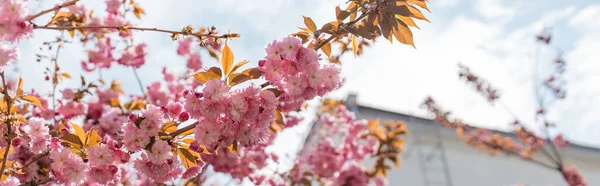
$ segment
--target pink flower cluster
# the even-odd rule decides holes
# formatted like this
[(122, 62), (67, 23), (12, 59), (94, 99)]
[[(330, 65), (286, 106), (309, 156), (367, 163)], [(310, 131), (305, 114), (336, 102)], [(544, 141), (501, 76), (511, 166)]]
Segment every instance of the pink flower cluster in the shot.
[(265, 48), (267, 55), (265, 60), (259, 61), (259, 67), (264, 72), (264, 76), (269, 83), (285, 92), (279, 97), (280, 103), (279, 107), (284, 111), (290, 111), (297, 110), (306, 100), (310, 100), (317, 96), (321, 96), (341, 86), (340, 69), (334, 65), (320, 65), (318, 55), (316, 51), (302, 46), (301, 40), (294, 37), (287, 37), (280, 41), (274, 41)]
[[(246, 148), (240, 148), (239, 157), (229, 152), (225, 149), (219, 151), (218, 155), (211, 155), (201, 154), (204, 161), (212, 166), (215, 171), (229, 174), (233, 177), (241, 180), (245, 177), (249, 177), (256, 185), (261, 185), (265, 178), (257, 172), (267, 166), (267, 160), (272, 160), (277, 162), (278, 158), (275, 154), (266, 152), (265, 148), (272, 143), (276, 136), (272, 136), (265, 140), (254, 146)], [(200, 149), (195, 149), (190, 146), (192, 150), (200, 151)]]
[(199, 121), (195, 129), (195, 139), (201, 144), (211, 148), (213, 150), (219, 147), (226, 147), (236, 141), (242, 146), (251, 146), (256, 144), (268, 136), (268, 128), (274, 119), (273, 114), (276, 108), (276, 97), (271, 91), (263, 91), (258, 87), (253, 85), (234, 91), (230, 91), (230, 87), (220, 80), (209, 80), (201, 92), (193, 91), (187, 91), (184, 96), (185, 100), (185, 109), (189, 112), (191, 117)]
[(4, 66), (10, 65), (11, 62), (15, 60), (19, 57), (19, 55), (16, 48), (11, 48), (8, 46), (6, 46), (0, 39), (0, 71), (2, 71)]
[[(367, 176), (365, 172), (365, 168), (360, 164), (364, 159), (374, 154), (378, 145), (378, 141), (372, 137), (362, 137), (368, 131), (367, 122), (364, 120), (356, 120), (355, 116), (342, 105), (340, 105), (331, 113), (324, 113), (320, 119), (320, 123), (327, 136), (322, 139), (315, 148), (298, 158), (291, 173), (292, 179), (297, 182), (302, 176), (303, 169), (309, 170), (319, 177), (325, 180), (327, 185), (341, 186), (342, 185), (383, 185), (386, 183), (379, 178), (372, 179)], [(340, 145), (335, 145), (333, 138), (342, 139)]]
[(118, 63), (125, 66), (129, 66), (137, 68), (140, 68), (145, 62), (145, 56), (147, 55), (146, 48), (146, 44), (142, 43), (143, 44), (139, 44), (132, 50), (130, 49), (126, 51), (122, 54), (121, 58), (117, 60)]
[(192, 51), (192, 47), (193, 39), (192, 37), (186, 37), (186, 38), (180, 41), (179, 40), (179, 45), (177, 49), (177, 54), (183, 56), (187, 58), (187, 65), (186, 63), (187, 68), (191, 70), (192, 71), (197, 71), (201, 69), (202, 67), (202, 63), (200, 55), (198, 51)]
[(32, 25), (27, 22), (26, 19), (28, 13), (27, 11), (28, 9), (26, 1), (22, 0), (4, 0), (0, 2), (0, 41), (16, 42), (23, 38), (27, 36), (31, 33), (33, 29)]
[(142, 110), (141, 115), (130, 115), (129, 120), (125, 125), (123, 137), (124, 146), (131, 152), (136, 152), (146, 148), (147, 144), (151, 144), (150, 149), (146, 150), (140, 157), (134, 161), (134, 167), (144, 175), (157, 182), (163, 182), (172, 180), (182, 174), (181, 164), (177, 158), (172, 152), (172, 147), (169, 142), (153, 138), (158, 135), (163, 123), (166, 123), (167, 118), (172, 118), (179, 122), (186, 122), (189, 118), (189, 114), (183, 108), (182, 104), (175, 102), (170, 102), (164, 107), (159, 107), (149, 104), (146, 109)]
[[(31, 152), (35, 154), (40, 154), (47, 150), (50, 139), (49, 129), (44, 123), (44, 119), (34, 117), (29, 119), (28, 125), (21, 126), (21, 130), (30, 138), (28, 139)], [(22, 144), (21, 140), (17, 140), (21, 138), (13, 138), (13, 146), (19, 146)]]

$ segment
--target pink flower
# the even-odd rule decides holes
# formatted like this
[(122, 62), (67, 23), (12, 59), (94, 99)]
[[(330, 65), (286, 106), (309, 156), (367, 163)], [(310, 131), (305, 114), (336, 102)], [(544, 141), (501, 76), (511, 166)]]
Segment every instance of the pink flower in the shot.
[(146, 154), (142, 154), (140, 158), (134, 161), (134, 168), (141, 173), (146, 176), (147, 176), (156, 182), (165, 182), (170, 181), (180, 176), (183, 172), (180, 166), (181, 164), (175, 156), (174, 156), (163, 163), (157, 164), (150, 162)]
[(575, 167), (571, 165), (566, 165), (568, 166), (563, 167), (562, 173), (567, 182), (570, 186), (587, 186), (587, 182), (585, 181), (583, 177), (580, 173)]
[(215, 146), (218, 142), (219, 138), (221, 134), (220, 127), (217, 126), (218, 124), (210, 122), (206, 119), (201, 118), (203, 119), (199, 119), (198, 123), (195, 128), (195, 138), (198, 143), (211, 147)]
[(115, 160), (113, 150), (111, 150), (108, 146), (104, 145), (98, 145), (100, 146), (96, 146), (89, 149), (88, 158), (91, 166), (97, 167), (109, 165)]
[(69, 101), (65, 104), (61, 104), (58, 109), (59, 114), (61, 114), (65, 119), (69, 119), (74, 117), (82, 115), (85, 110), (85, 105), (79, 102), (73, 101)]
[(317, 146), (313, 152), (308, 156), (307, 162), (311, 170), (320, 177), (328, 178), (333, 176), (335, 172), (331, 170), (339, 170), (344, 162), (344, 160), (332, 145), (333, 145), (333, 141), (329, 138), (324, 138)]
[(170, 102), (166, 105), (167, 113), (171, 118), (177, 118), (179, 115), (183, 110), (183, 105), (181, 103), (177, 102)]
[[(120, 170), (117, 166), (111, 165), (110, 166), (94, 167), (91, 168), (88, 173), (88, 176), (90, 180), (99, 184), (104, 184), (111, 185), (116, 183), (117, 181), (121, 179), (121, 175)], [(132, 178), (128, 178), (126, 179), (130, 179)]]
[(120, 109), (116, 108), (112, 107), (114, 108), (111, 108), (106, 111), (102, 115), (98, 120), (97, 128), (100, 135), (101, 136), (108, 135), (112, 137), (117, 137), (118, 133), (120, 133), (123, 127), (122, 127), (126, 121), (126, 118), (123, 116), (121, 116), (122, 111)]
[(189, 179), (197, 175), (201, 172), (202, 168), (202, 165), (196, 165), (198, 166), (191, 167), (184, 172), (182, 176), (183, 179)]
[(119, 9), (122, 3), (121, 4), (121, 0), (106, 0), (106, 4), (107, 6), (106, 11), (110, 14), (116, 15), (120, 15), (121, 13), (121, 9)]
[(160, 127), (161, 123), (158, 122), (158, 121), (147, 118), (143, 120), (142, 120), (139, 125), (140, 131), (144, 136), (156, 136), (160, 130), (161, 129)]
[(191, 37), (186, 37), (178, 42), (177, 54), (180, 55), (184, 56), (190, 53), (191, 50), (190, 50), (192, 42), (193, 42), (193, 38)]
[(112, 51), (114, 48), (111, 44), (111, 39), (107, 38), (103, 40), (98, 40), (95, 50), (89, 50), (87, 51), (88, 57), (88, 63), (93, 64), (95, 67), (100, 68), (109, 68), (111, 65), (111, 63), (116, 60), (113, 56)]
[(73, 99), (75, 95), (73, 91), (71, 90), (73, 89), (67, 88), (62, 91), (63, 97), (63, 99)]
[(225, 85), (223, 81), (217, 79), (213, 79), (213, 80), (208, 81), (202, 92), (204, 96), (204, 97), (215, 100), (218, 100), (225, 97), (229, 91), (230, 87), (226, 85)]
[[(19, 55), (16, 48), (11, 48), (2, 44), (1, 39), (0, 42), (0, 71), (2, 71), (4, 66), (10, 65), (11, 62), (17, 59), (18, 59)], [(1, 25), (0, 27), (1, 29)]]
[(281, 54), (283, 57), (284, 58), (290, 60), (295, 60), (295, 58), (300, 47), (301, 48), (302, 47), (302, 43), (301, 40), (295, 37), (287, 37), (282, 40), (278, 47), (282, 49), (279, 50), (282, 51)]
[(201, 69), (202, 67), (202, 63), (201, 58), (198, 52), (194, 52), (194, 53), (189, 54), (187, 61), (186, 67), (190, 69), (192, 71), (197, 71)]
[(136, 126), (133, 122), (130, 122), (125, 125), (123, 137), (124, 146), (130, 151), (136, 152), (142, 149), (150, 142), (150, 138), (138, 128)]
[(30, 118), (29, 121), (28, 125), (23, 126), (23, 131), (32, 138), (44, 138), (45, 135), (49, 135), (49, 128), (45, 126), (44, 121), (45, 123), (45, 120), (40, 118), (34, 117), (32, 118)]
[(0, 2), (0, 42), (4, 41), (15, 42), (25, 37), (29, 36), (33, 29), (32, 25), (28, 23), (25, 19), (28, 14), (28, 9), (26, 1), (20, 0), (4, 0)]
[(276, 59), (280, 60), (281, 58), (282, 53), (283, 53), (282, 49), (284, 48), (280, 47), (278, 41), (273, 41), (271, 44), (267, 45), (267, 46), (265, 50), (267, 54), (266, 59)]
[(562, 135), (557, 135), (552, 141), (553, 144), (558, 147), (563, 148), (567, 146), (569, 145), (567, 144), (569, 144), (567, 140), (566, 141)]
[(35, 154), (40, 154), (47, 150), (50, 142), (48, 139), (50, 136), (49, 134), (45, 134), (48, 136), (46, 138), (42, 137), (38, 138), (33, 138), (30, 143), (31, 147), (31, 152), (33, 152)]
[(143, 43), (136, 46), (134, 50), (128, 50), (124, 52), (121, 58), (117, 60), (118, 63), (123, 65), (125, 66), (129, 66), (137, 68), (139, 68), (145, 63), (146, 49), (145, 50), (146, 44)]
[(171, 150), (171, 146), (165, 141), (161, 140), (156, 140), (158, 141), (155, 141), (152, 147), (152, 152), (148, 153), (148, 157), (149, 161), (155, 164), (161, 164), (171, 158), (172, 154)]

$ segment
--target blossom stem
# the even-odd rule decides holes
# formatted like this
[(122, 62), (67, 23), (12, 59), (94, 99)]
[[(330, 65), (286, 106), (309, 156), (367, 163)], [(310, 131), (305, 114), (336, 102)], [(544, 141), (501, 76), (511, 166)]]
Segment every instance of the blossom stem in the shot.
[[(62, 47), (62, 44), (64, 36), (64, 32), (65, 31), (61, 32), (60, 41), (59, 40), (58, 45), (53, 61), (54, 63), (52, 84), (53, 84), (52, 94), (53, 112), (56, 112), (56, 89), (58, 85), (58, 59), (59, 53)], [(58, 123), (57, 122), (56, 118), (54, 115), (53, 118), (54, 124)]]
[(137, 81), (142, 95), (146, 94), (145, 93), (143, 84), (139, 76), (135, 67), (132, 67), (132, 69)]
[(107, 25), (101, 26), (44, 26), (34, 25), (35, 30), (36, 29), (62, 30), (91, 29), (108, 29), (129, 30), (150, 31), (168, 33), (172, 34), (189, 35), (198, 37), (221, 38), (236, 38), (240, 35), (236, 33), (229, 33), (221, 35), (204, 34), (198, 33), (191, 33), (180, 31), (175, 31), (156, 28), (134, 27), (128, 25), (120, 26), (105, 26)]
[(12, 98), (9, 96), (8, 91), (8, 85), (7, 87), (4, 71), (0, 71), (0, 75), (2, 79), (3, 90), (4, 98), (7, 103), (7, 129), (6, 134), (7, 144), (6, 149), (3, 156), (2, 164), (0, 170), (0, 176), (4, 175), (4, 171), (6, 167), (6, 164), (11, 146), (12, 139), (11, 138), (11, 120), (12, 118), (10, 116), (12, 104)]
[(58, 10), (62, 8), (70, 6), (76, 4), (76, 3), (81, 0), (72, 0), (56, 6), (52, 8), (45, 10), (33, 15), (28, 16), (26, 19), (28, 21), (30, 21), (45, 14)]

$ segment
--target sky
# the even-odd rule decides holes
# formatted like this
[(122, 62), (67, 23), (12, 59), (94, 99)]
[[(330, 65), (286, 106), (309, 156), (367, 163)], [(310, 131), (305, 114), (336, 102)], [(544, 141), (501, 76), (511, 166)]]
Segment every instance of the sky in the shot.
[[(454, 116), (474, 125), (494, 129), (507, 130), (510, 122), (515, 119), (499, 104), (491, 105), (471, 88), (457, 78), (458, 63), (468, 66), (472, 72), (492, 83), (501, 93), (500, 101), (530, 128), (538, 129), (534, 119), (535, 109), (533, 67), (536, 57), (542, 66), (549, 63), (557, 55), (556, 48), (561, 48), (567, 63), (566, 79), (567, 98), (557, 102), (549, 107), (548, 117), (557, 124), (557, 130), (564, 134), (566, 138), (576, 144), (600, 147), (600, 86), (600, 53), (596, 52), (600, 38), (600, 2), (577, 0), (568, 1), (552, 0), (511, 1), (507, 0), (430, 0), (430, 12), (424, 12), (430, 22), (418, 21), (419, 29), (413, 29), (415, 48), (381, 39), (357, 58), (350, 55), (343, 58), (343, 73), (347, 83), (331, 96), (342, 97), (351, 92), (357, 94), (359, 103), (377, 108), (425, 117), (432, 117), (420, 105), (427, 96), (431, 96), (441, 105), (452, 112)], [(222, 31), (230, 30), (241, 34), (241, 38), (229, 42), (237, 60), (248, 59), (253, 66), (265, 56), (264, 47), (273, 40), (282, 38), (298, 30), (297, 26), (303, 26), (302, 16), (310, 16), (319, 26), (334, 19), (334, 7), (347, 2), (342, 0), (260, 0), (246, 1), (232, 0), (204, 1), (182, 0), (176, 1), (138, 0), (146, 12), (138, 26), (178, 30), (187, 25), (202, 26), (213, 26)], [(135, 41), (148, 43), (148, 55), (146, 64), (139, 71), (143, 84), (162, 80), (161, 67), (166, 66), (172, 71), (183, 71), (186, 60), (176, 54), (176, 44), (166, 34), (151, 32), (135, 32)], [(22, 75), (28, 87), (34, 87), (39, 92), (48, 92), (52, 86), (43, 80), (43, 72), (48, 63), (35, 63), (35, 55), (41, 42), (60, 36), (58, 31), (35, 31), (33, 38), (20, 43), (21, 58), (15, 65), (18, 71), (6, 70), (10, 77)], [(80, 61), (86, 59), (79, 44), (67, 45), (58, 58), (63, 70), (76, 77), (81, 71)], [(139, 93), (131, 68), (117, 67), (102, 72), (104, 79), (121, 79), (125, 92)], [(294, 149), (299, 142), (309, 125), (300, 125), (298, 129), (284, 134), (276, 145), (280, 148)], [(542, 47), (535, 42), (535, 35), (546, 27), (552, 27), (552, 47)], [(31, 12), (37, 12), (53, 5), (53, 1), (31, 1)], [(103, 9), (103, 1), (82, 0), (82, 4)], [(202, 59), (206, 67), (218, 64), (205, 53)], [(79, 80), (67, 80), (63, 86), (78, 86)], [(39, 23), (48, 20), (47, 16), (40, 18)], [(97, 74), (88, 74), (88, 78), (97, 78)]]

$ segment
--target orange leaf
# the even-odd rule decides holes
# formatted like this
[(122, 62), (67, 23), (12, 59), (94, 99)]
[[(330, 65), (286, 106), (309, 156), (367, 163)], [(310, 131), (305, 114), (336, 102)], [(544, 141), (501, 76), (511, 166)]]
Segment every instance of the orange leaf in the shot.
[(23, 81), (21, 76), (19, 79), (19, 82), (18, 83), (16, 95), (19, 96), (21, 96), (23, 93)]
[(229, 47), (227, 43), (225, 43), (222, 54), (221, 60), (222, 66), (225, 76), (227, 76), (231, 71), (233, 64), (234, 59), (234, 55)]
[(166, 123), (165, 123), (161, 130), (162, 131), (167, 133), (171, 133), (177, 130), (177, 126), (175, 122), (171, 121), (170, 121)]
[(40, 109), (44, 109), (43, 108), (41, 105), (41, 103), (37, 97), (29, 95), (24, 95), (26, 96), (21, 96), (20, 98), (25, 101), (27, 101), (36, 106), (40, 108)]
[(240, 62), (239, 62), (232, 68), (230, 73), (233, 73), (242, 66), (248, 63), (249, 62), (245, 60)]
[(238, 156), (238, 157), (240, 156), (238, 150), (238, 145), (237, 141), (235, 141), (230, 145), (228, 147), (229, 152), (230, 152)]
[(352, 35), (352, 45), (353, 53), (355, 57), (357, 56), (358, 46), (358, 45), (357, 41), (356, 36)]
[(321, 50), (325, 53), (327, 57), (330, 57), (331, 51), (331, 43), (329, 42), (325, 43), (321, 48)]
[(310, 31), (314, 32), (317, 28), (313, 20), (309, 17), (303, 16), (304, 20), (304, 22), (307, 27)]
[(285, 124), (284, 120), (283, 115), (279, 109), (276, 109), (274, 114), (275, 116), (275, 120), (278, 124), (285, 125)]

